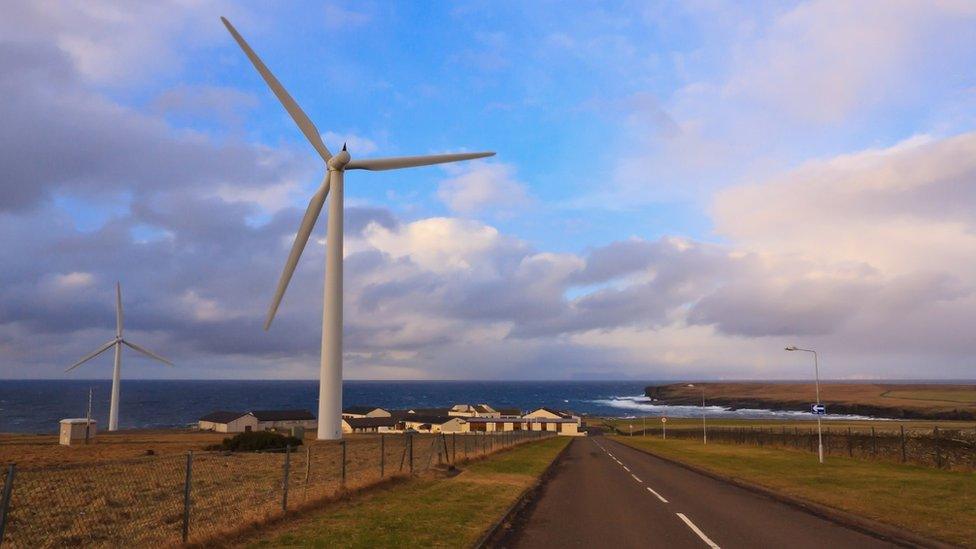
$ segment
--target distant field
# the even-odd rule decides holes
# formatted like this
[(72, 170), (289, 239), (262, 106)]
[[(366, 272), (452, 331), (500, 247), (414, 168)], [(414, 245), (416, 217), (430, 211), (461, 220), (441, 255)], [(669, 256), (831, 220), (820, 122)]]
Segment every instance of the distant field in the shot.
[(925, 390), (893, 390), (882, 393), (881, 397), (909, 400), (917, 400), (950, 403), (976, 404), (976, 390), (946, 390), (929, 389)]
[[(976, 421), (895, 420), (829, 420), (824, 423), (825, 427), (835, 430), (845, 430), (849, 427), (856, 432), (870, 431), (873, 427), (877, 432), (897, 432), (903, 427), (908, 432), (930, 432), (936, 427), (943, 430), (962, 430), (971, 432), (976, 430)], [(811, 415), (809, 420), (755, 419), (707, 419), (707, 428), (724, 427), (768, 427), (779, 429), (785, 427), (789, 429), (797, 428), (804, 430), (816, 428), (815, 416)], [(626, 419), (616, 418), (589, 418), (587, 423), (598, 426), (606, 424), (614, 427), (623, 432), (640, 432), (645, 425), (649, 433), (660, 433), (662, 426), (659, 415)], [(667, 426), (669, 430), (678, 429), (701, 430), (701, 418), (668, 418)]]
[(164, 430), (148, 430), (119, 431), (112, 433), (99, 433), (92, 444), (86, 445), (60, 446), (57, 435), (0, 434), (0, 464), (16, 463), (20, 466), (38, 467), (123, 459), (144, 456), (150, 451), (157, 455), (183, 454), (190, 450), (199, 451), (211, 444), (219, 443), (228, 434), (174, 429)]
[[(904, 384), (823, 382), (821, 386), (821, 400), (827, 407), (829, 413), (864, 415), (893, 418), (918, 419), (976, 420), (976, 385)], [(706, 403), (737, 408), (763, 408), (783, 410), (808, 410), (816, 398), (814, 383), (723, 382), (719, 383), (696, 383), (692, 388), (684, 384), (672, 384), (646, 387), (646, 395), (662, 403), (690, 405), (700, 404), (704, 388)]]
[(908, 529), (933, 538), (968, 547), (976, 547), (976, 474), (944, 471), (910, 465), (865, 461), (843, 457), (830, 457), (824, 465), (818, 465), (813, 454), (788, 450), (719, 444), (703, 445), (696, 441), (638, 437), (614, 436), (615, 440), (730, 477), (754, 483), (787, 494)]

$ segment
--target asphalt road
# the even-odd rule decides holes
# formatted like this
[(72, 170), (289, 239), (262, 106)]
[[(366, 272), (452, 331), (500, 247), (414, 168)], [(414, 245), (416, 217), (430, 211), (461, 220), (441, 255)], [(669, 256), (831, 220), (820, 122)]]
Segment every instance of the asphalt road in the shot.
[(598, 547), (735, 548), (859, 548), (892, 547), (891, 544), (754, 493), (691, 471), (601, 437), (597, 436), (575, 439), (511, 543), (513, 547), (532, 548)]

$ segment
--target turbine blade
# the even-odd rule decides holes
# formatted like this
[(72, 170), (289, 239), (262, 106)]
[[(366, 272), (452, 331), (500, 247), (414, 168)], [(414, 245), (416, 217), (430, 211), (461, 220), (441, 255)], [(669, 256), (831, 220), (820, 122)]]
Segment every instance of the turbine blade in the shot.
[(377, 171), (430, 165), (460, 161), (494, 156), (495, 152), (479, 152), (475, 153), (462, 153), (419, 156), (364, 159), (353, 159), (345, 166), (345, 170), (354, 169), (359, 169)]
[(70, 367), (65, 370), (66, 373), (78, 367), (84, 363), (94, 358), (100, 354), (114, 346), (117, 342), (116, 340), (112, 340), (105, 344), (101, 347), (83, 358)]
[(117, 282), (117, 304), (117, 337), (121, 337), (123, 328), (123, 312), (121, 300), (121, 293), (120, 284), (121, 283)]
[(330, 183), (329, 172), (327, 172), (319, 189), (311, 198), (297, 233), (271, 303), (264, 327), (265, 331), (269, 329), (286, 290), (316, 222), (330, 189)]
[(332, 156), (322, 140), (319, 132), (313, 123), (302, 109), (260, 59), (243, 38), (226, 18), (220, 17), (223, 23), (278, 99), (282, 104), (308, 140), (326, 163)]
[(142, 347), (124, 340), (121, 342), (134, 350), (135, 350), (149, 357), (164, 363), (170, 366), (174, 366), (174, 364), (168, 360)]

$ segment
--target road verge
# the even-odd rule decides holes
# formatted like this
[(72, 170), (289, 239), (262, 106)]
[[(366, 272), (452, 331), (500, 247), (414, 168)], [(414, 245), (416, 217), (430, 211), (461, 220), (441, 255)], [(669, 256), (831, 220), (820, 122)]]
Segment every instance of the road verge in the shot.
[(899, 545), (909, 547), (922, 547), (934, 549), (951, 549), (959, 546), (932, 539), (900, 527), (863, 517), (855, 514), (774, 490), (752, 482), (722, 474), (697, 465), (691, 464), (627, 442), (613, 438), (614, 441), (650, 456), (713, 479), (724, 482), (799, 509), (819, 517), (872, 536)]

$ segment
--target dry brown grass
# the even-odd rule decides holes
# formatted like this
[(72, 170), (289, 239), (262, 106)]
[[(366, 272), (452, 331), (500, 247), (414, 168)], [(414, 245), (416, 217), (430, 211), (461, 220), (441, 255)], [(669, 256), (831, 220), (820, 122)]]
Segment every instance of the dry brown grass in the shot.
[(88, 445), (60, 446), (57, 435), (13, 434), (0, 434), (0, 464), (17, 463), (19, 467), (40, 467), (143, 457), (150, 449), (158, 455), (184, 454), (189, 450), (199, 451), (211, 444), (219, 443), (227, 434), (174, 429), (170, 430), (136, 430), (98, 433), (93, 443)]
[[(121, 546), (171, 545), (181, 541), (183, 494), (187, 450), (193, 450), (191, 539), (199, 541), (279, 516), (282, 512), (285, 453), (231, 453), (198, 451), (205, 446), (223, 439), (223, 434), (157, 431), (109, 434), (90, 447), (60, 447), (49, 437), (11, 437), (12, 445), (4, 445), (5, 455), (19, 463), (4, 543), (14, 547)], [(363, 435), (346, 438), (346, 476), (342, 482), (342, 447), (337, 442), (311, 441), (289, 455), (288, 509), (294, 509), (313, 502), (338, 497), (346, 490), (357, 489), (409, 471), (405, 437), (397, 435), (384, 436), (384, 475), (380, 474), (380, 437)], [(415, 436), (414, 441), (414, 472), (422, 472), (447, 460), (453, 449), (451, 437)], [(458, 437), (457, 458), (475, 454), (475, 436)], [(152, 448), (158, 455), (145, 456), (145, 450)]]

